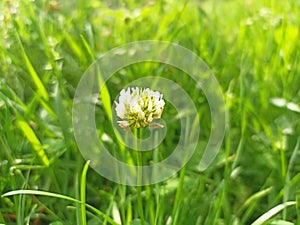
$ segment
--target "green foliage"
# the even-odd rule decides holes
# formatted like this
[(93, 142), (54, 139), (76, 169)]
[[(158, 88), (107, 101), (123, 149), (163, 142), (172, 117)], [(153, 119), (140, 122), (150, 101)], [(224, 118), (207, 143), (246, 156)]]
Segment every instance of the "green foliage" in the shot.
[[(203, 225), (244, 224), (300, 224), (300, 174), (299, 151), (300, 115), (300, 54), (300, 20), (300, 1), (240, 1), (236, 0), (224, 1), (169, 1), (118, 1), (49, 1), (2, 0), (0, 4), (0, 196), (0, 224), (121, 224), (199, 224)], [(74, 92), (83, 73), (94, 60), (109, 50), (122, 44), (140, 40), (161, 40), (177, 43), (193, 51), (207, 63), (217, 78), (222, 88), (226, 102), (227, 129), (223, 146), (216, 160), (205, 172), (197, 171), (201, 151), (197, 151), (191, 161), (175, 176), (164, 182), (139, 189), (116, 184), (103, 178), (85, 165), (73, 136), (71, 123)], [(108, 145), (124, 154), (124, 146), (116, 142), (111, 129), (104, 124), (111, 119), (111, 105), (122, 88), (139, 77), (154, 75), (173, 79), (187, 91), (198, 106), (201, 129), (199, 149), (203, 148), (210, 133), (210, 119), (209, 106), (201, 90), (189, 88), (196, 85), (183, 72), (166, 65), (147, 62), (129, 66), (117, 72), (104, 88), (95, 116), (100, 136), (105, 134)], [(168, 137), (164, 142), (163, 156), (169, 155), (178, 138), (180, 128), (177, 118), (169, 118)], [(145, 222), (140, 220), (137, 198), (142, 199)], [(178, 112), (170, 106), (168, 110), (173, 115)]]

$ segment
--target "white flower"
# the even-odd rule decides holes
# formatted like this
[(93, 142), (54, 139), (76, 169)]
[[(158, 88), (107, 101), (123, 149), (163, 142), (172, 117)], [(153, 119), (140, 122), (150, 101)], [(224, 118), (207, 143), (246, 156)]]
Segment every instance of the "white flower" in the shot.
[(164, 108), (165, 102), (163, 99), (163, 95), (157, 91), (153, 91), (148, 88), (144, 89), (137, 87), (127, 88), (127, 90), (123, 89), (120, 93), (119, 102), (115, 102), (116, 104), (115, 109), (118, 117), (122, 119), (122, 121), (118, 121), (119, 126), (128, 131), (131, 127), (140, 128), (141, 126), (145, 127), (149, 125), (164, 127), (156, 123), (152, 123), (154, 119), (160, 118)]

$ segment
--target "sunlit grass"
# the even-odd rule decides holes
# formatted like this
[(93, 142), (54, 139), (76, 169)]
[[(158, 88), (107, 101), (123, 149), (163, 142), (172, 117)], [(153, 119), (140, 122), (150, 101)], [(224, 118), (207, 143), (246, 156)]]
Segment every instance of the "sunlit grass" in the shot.
[[(299, 205), (300, 187), (299, 141), (300, 125), (300, 80), (299, 1), (176, 1), (144, 1), (140, 3), (133, 1), (77, 1), (11, 1), (1, 1), (0, 8), (0, 193), (0, 223), (21, 225), (27, 222), (38, 224), (141, 224), (138, 207), (138, 188), (118, 185), (103, 178), (88, 167), (77, 148), (72, 129), (72, 106), (75, 89), (83, 73), (95, 59), (114, 47), (134, 41), (145, 40), (163, 40), (177, 43), (193, 51), (207, 63), (220, 83), (226, 102), (226, 136), (220, 153), (208, 170), (201, 172), (197, 170), (200, 155), (197, 151), (188, 165), (175, 176), (162, 183), (142, 188), (143, 211), (146, 224), (205, 224), (298, 224), (300, 215)], [(98, 133), (105, 133), (114, 140), (111, 129), (101, 126), (101, 115), (111, 115), (111, 105), (121, 89), (135, 79), (148, 75), (165, 77), (174, 80), (187, 91), (198, 106), (201, 129), (199, 148), (203, 148), (210, 133), (210, 116), (208, 103), (201, 90), (191, 88), (195, 83), (179, 70), (159, 63), (138, 63), (118, 71), (107, 83), (101, 96), (103, 100), (97, 106)], [(168, 139), (165, 143), (167, 155), (178, 138), (178, 127), (175, 118), (168, 128)], [(116, 149), (123, 148), (118, 143), (107, 142)], [(153, 82), (149, 87), (159, 85)]]

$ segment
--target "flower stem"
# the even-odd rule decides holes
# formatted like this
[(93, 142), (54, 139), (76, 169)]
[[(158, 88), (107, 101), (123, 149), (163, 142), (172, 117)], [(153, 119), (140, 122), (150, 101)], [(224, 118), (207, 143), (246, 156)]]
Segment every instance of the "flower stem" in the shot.
[(138, 147), (140, 146), (139, 142), (142, 137), (142, 129), (140, 128), (135, 128), (136, 144), (136, 148), (137, 164), (138, 168), (137, 175), (137, 201), (138, 209), (142, 225), (145, 225), (145, 221), (144, 214), (142, 196), (142, 171), (142, 162), (141, 151), (139, 151)]

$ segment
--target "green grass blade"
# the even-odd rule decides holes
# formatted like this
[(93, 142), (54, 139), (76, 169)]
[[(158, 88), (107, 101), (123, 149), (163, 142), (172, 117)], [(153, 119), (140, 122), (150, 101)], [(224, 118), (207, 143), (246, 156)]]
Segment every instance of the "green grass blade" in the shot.
[(42, 99), (41, 102), (41, 104), (46, 111), (55, 119), (58, 119), (58, 117), (51, 107), (47, 102)]
[(96, 58), (86, 39), (85, 39), (83, 35), (80, 36), (82, 40), (84, 46), (87, 51), (88, 54), (93, 61), (97, 59)]
[(101, 68), (97, 68), (98, 78), (98, 82), (100, 90), (100, 94), (104, 110), (109, 120), (112, 121), (112, 116), (111, 99), (110, 94), (108, 89), (105, 83), (104, 83), (100, 69)]
[(74, 39), (68, 32), (64, 32), (64, 37), (70, 48), (73, 52), (73, 53), (77, 58), (81, 60), (84, 65), (88, 64), (87, 63), (87, 61), (84, 55), (82, 50), (81, 49), (81, 48), (78, 43), (77, 40)]
[(34, 150), (35, 150), (43, 164), (48, 167), (49, 165), (49, 161), (47, 156), (45, 152), (41, 143), (37, 137), (35, 133), (26, 121), (22, 119), (18, 119), (17, 123), (19, 127), (22, 131), (25, 136), (32, 146)]
[(71, 197), (55, 193), (48, 192), (44, 191), (32, 190), (15, 190), (6, 193), (1, 196), (2, 197), (7, 197), (17, 195), (35, 195), (51, 197), (57, 198), (77, 203), (83, 204), (93, 212), (107, 220), (109, 222), (113, 225), (121, 225), (117, 223), (111, 218), (104, 213), (92, 206), (85, 203), (83, 203), (80, 201)]
[[(78, 187), (80, 187), (79, 182), (79, 176), (78, 172), (76, 172), (74, 186), (76, 187), (75, 190), (75, 197), (76, 199), (80, 199), (80, 191)], [(78, 203), (77, 202), (75, 207), (76, 209), (76, 222), (77, 224), (81, 224), (81, 204)]]
[(261, 225), (267, 221), (275, 215), (286, 208), (290, 206), (296, 205), (296, 202), (292, 201), (288, 201), (290, 202), (281, 203), (283, 204), (278, 205), (275, 207), (271, 209), (267, 212), (265, 213), (252, 223), (251, 225)]
[[(286, 176), (286, 180), (284, 188), (283, 201), (284, 202), (288, 201), (289, 195), (290, 197), (291, 179), (291, 175), (293, 170), (292, 170), (296, 161), (298, 153), (300, 143), (300, 139), (299, 137), (292, 153), (292, 155), (289, 162), (288, 167), (287, 173)], [(283, 219), (286, 219), (287, 215), (286, 209), (284, 209), (283, 212)]]
[(277, 221), (273, 221), (270, 225), (294, 225), (294, 223), (286, 221), (280, 220), (275, 220)]
[(86, 208), (85, 204), (86, 200), (86, 176), (87, 172), (90, 162), (91, 161), (87, 161), (83, 169), (81, 177), (80, 190), (80, 199), (83, 204), (81, 204), (81, 219), (82, 225), (86, 225)]
[(243, 212), (246, 209), (251, 205), (256, 203), (256, 201), (257, 201), (265, 196), (270, 193), (273, 189), (274, 188), (270, 187), (268, 188), (267, 188), (256, 193), (249, 197), (245, 202), (240, 208), (239, 212)]
[(47, 91), (44, 85), (36, 71), (33, 66), (31, 62), (26, 53), (20, 38), (18, 32), (16, 32), (17, 39), (19, 43), (21, 50), (23, 59), (27, 68), (28, 72), (37, 88), (38, 92), (44, 99), (48, 101), (49, 100), (49, 96)]
[(180, 174), (178, 187), (177, 189), (174, 203), (174, 207), (172, 213), (172, 225), (176, 225), (179, 216), (180, 210), (180, 203), (181, 203), (184, 196), (183, 195), (183, 189), (185, 173), (186, 168), (185, 166), (181, 169)]

